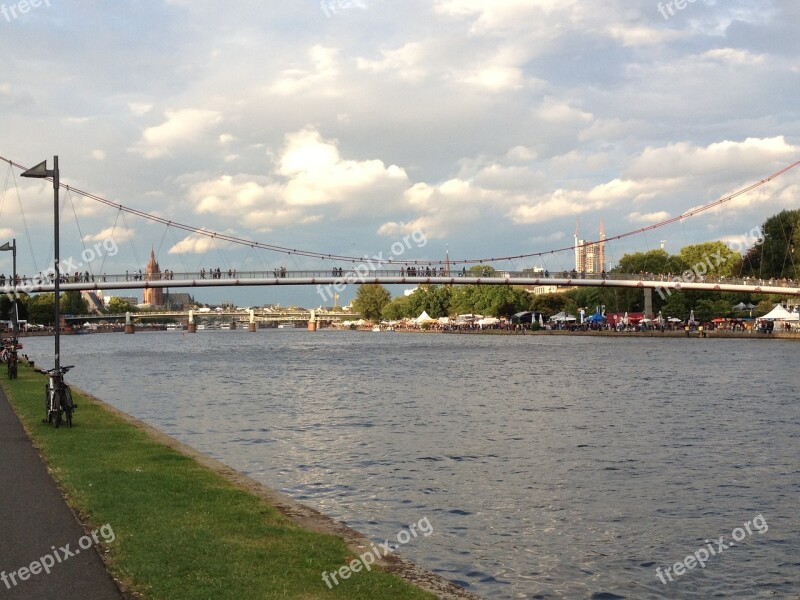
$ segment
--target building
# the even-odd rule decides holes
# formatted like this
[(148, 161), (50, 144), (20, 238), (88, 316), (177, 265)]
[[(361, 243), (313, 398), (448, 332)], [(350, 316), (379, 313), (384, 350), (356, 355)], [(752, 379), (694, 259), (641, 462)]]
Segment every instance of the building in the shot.
[[(144, 290), (143, 295), (143, 305), (160, 306), (164, 306), (163, 292), (163, 288), (149, 288)], [(146, 268), (145, 277), (145, 281), (154, 281), (161, 280), (162, 276), (158, 262), (156, 260), (153, 249), (151, 247), (151, 256)]]
[(599, 236), (599, 241), (592, 243), (588, 243), (584, 240), (579, 239), (579, 233), (577, 225), (574, 236), (575, 256), (575, 270), (579, 273), (599, 274), (605, 271), (605, 237), (604, 226), (601, 220)]
[(163, 306), (169, 310), (185, 310), (190, 308), (196, 304), (195, 300), (190, 294), (181, 292), (177, 293), (170, 293), (168, 289), (163, 293)]

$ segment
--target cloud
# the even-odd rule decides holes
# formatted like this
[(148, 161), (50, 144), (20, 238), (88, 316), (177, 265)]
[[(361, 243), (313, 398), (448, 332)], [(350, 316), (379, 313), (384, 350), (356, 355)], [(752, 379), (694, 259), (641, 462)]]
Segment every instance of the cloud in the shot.
[(154, 159), (159, 158), (170, 153), (178, 147), (185, 146), (199, 140), (205, 132), (223, 120), (222, 115), (216, 111), (200, 109), (182, 109), (175, 111), (166, 111), (165, 115), (167, 120), (158, 126), (150, 127), (145, 130), (140, 141), (132, 147), (133, 151), (138, 153), (148, 159)]
[(383, 161), (376, 159), (359, 161), (342, 158), (335, 142), (323, 139), (320, 133), (311, 127), (286, 135), (286, 143), (277, 162), (276, 172), (287, 180), (282, 194), (287, 205), (294, 206), (318, 206), (351, 202), (364, 193), (394, 195), (400, 193), (407, 183), (407, 175), (403, 169), (395, 165), (386, 166)]
[(627, 217), (628, 220), (634, 223), (641, 224), (651, 224), (663, 221), (669, 219), (671, 215), (665, 211), (656, 212), (643, 214), (638, 212), (632, 212)]
[(83, 237), (83, 242), (100, 242), (110, 240), (112, 240), (118, 244), (124, 241), (128, 241), (135, 238), (135, 230), (123, 227), (108, 227), (95, 234), (88, 234)]
[(226, 247), (230, 247), (229, 243), (220, 240), (213, 237), (199, 234), (191, 234), (186, 237), (175, 244), (168, 250), (168, 254), (204, 254), (211, 250)]
[(339, 74), (338, 60), (339, 50), (335, 48), (327, 47), (318, 44), (311, 47), (307, 53), (310, 64), (307, 68), (295, 67), (283, 70), (280, 75), (269, 88), (272, 93), (280, 95), (289, 96), (312, 91), (316, 94), (333, 95), (339, 95), (334, 85)]

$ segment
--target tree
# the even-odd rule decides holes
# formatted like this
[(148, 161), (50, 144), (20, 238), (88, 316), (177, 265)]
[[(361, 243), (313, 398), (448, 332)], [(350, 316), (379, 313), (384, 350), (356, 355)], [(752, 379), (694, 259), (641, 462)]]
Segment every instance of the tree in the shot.
[(390, 320), (400, 320), (400, 319), (413, 316), (408, 296), (402, 295), (391, 300), (384, 308), (382, 314), (383, 318)]
[(629, 274), (648, 273), (678, 275), (690, 267), (678, 256), (669, 255), (665, 250), (653, 250), (643, 253), (625, 254), (619, 262), (619, 266), (612, 270), (614, 272)]
[(571, 300), (565, 294), (557, 293), (535, 295), (530, 306), (531, 310), (542, 313), (547, 316), (552, 316), (566, 309)]
[(356, 298), (353, 302), (353, 307), (364, 319), (373, 320), (379, 319), (385, 306), (391, 301), (391, 295), (387, 289), (383, 286), (378, 284), (362, 284), (359, 288), (357, 292)]
[(55, 298), (54, 293), (44, 293), (32, 297), (28, 303), (28, 318), (29, 322), (37, 324), (54, 326)]
[(796, 210), (786, 210), (767, 219), (761, 229), (761, 242), (754, 245), (745, 255), (742, 260), (741, 274), (763, 278), (785, 278), (796, 279), (800, 278), (800, 209)]
[(452, 293), (451, 288), (447, 286), (427, 285), (420, 285), (408, 298), (408, 307), (412, 313), (408, 316), (416, 316), (425, 311), (433, 318), (437, 318), (443, 316), (447, 316), (450, 310)]
[(68, 291), (63, 293), (60, 299), (60, 310), (62, 314), (69, 315), (84, 315), (88, 313), (88, 302), (84, 299), (79, 291)]
[(739, 254), (720, 241), (713, 241), (687, 246), (681, 249), (677, 256), (686, 265), (688, 270), (692, 270), (695, 276), (712, 275), (727, 277), (732, 275), (741, 258)]
[(112, 297), (106, 306), (106, 314), (120, 314), (128, 312), (135, 312), (136, 308), (127, 300), (117, 297)]

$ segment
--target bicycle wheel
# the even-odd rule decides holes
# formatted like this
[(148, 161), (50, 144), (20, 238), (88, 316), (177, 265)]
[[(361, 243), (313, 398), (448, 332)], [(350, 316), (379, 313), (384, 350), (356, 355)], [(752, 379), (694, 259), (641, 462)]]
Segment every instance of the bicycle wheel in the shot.
[(53, 393), (52, 421), (55, 428), (57, 429), (60, 427), (62, 420), (62, 409), (61, 394), (61, 390), (54, 390)]
[(50, 392), (48, 384), (45, 384), (45, 418), (41, 422), (46, 424), (51, 422), (52, 415), (50, 408)]
[(64, 412), (66, 420), (67, 426), (72, 429), (72, 418), (74, 407), (72, 400), (71, 391), (69, 387), (65, 386), (63, 391), (65, 400), (64, 405)]

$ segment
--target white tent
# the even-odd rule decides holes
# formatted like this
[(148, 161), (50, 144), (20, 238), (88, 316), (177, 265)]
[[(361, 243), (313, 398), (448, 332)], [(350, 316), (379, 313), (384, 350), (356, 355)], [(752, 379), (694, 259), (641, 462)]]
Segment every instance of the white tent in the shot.
[(493, 317), (485, 317), (475, 322), (475, 323), (481, 327), (486, 326), (495, 325), (500, 323), (500, 319)]
[(430, 317), (426, 311), (424, 311), (416, 318), (416, 322), (419, 324), (421, 323), (435, 321), (435, 320)]
[(800, 319), (800, 315), (795, 312), (788, 312), (782, 305), (778, 304), (766, 315), (765, 315), (760, 319), (771, 320), (796, 321)]
[(554, 322), (577, 321), (576, 317), (568, 313), (562, 311), (562, 312), (558, 313), (555, 315), (551, 316), (549, 320)]

